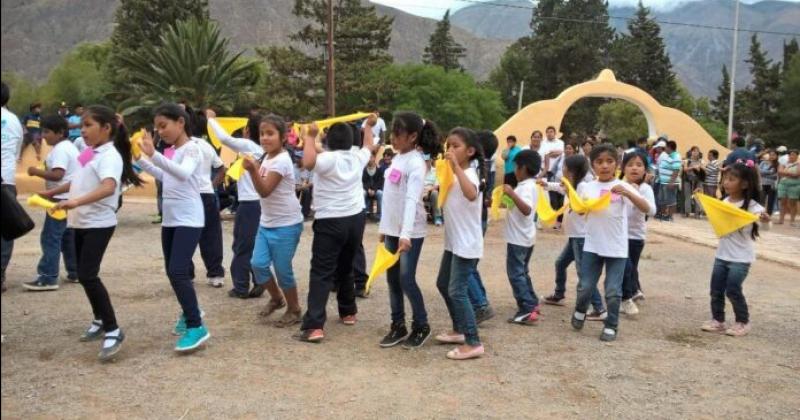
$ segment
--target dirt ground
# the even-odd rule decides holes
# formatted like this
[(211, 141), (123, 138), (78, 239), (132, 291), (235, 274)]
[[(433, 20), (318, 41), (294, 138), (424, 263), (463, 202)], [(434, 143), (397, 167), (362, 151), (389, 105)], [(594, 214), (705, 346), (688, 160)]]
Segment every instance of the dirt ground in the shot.
[[(609, 345), (599, 342), (600, 323), (588, 323), (582, 332), (574, 332), (568, 324), (575, 292), (575, 272), (570, 270), (568, 307), (544, 306), (541, 325), (526, 328), (505, 323), (515, 308), (505, 272), (505, 249), (501, 223), (494, 223), (487, 234), (485, 258), (479, 266), (497, 316), (479, 328), (488, 353), (480, 360), (455, 362), (445, 359), (447, 348), (429, 341), (421, 350), (382, 349), (377, 346), (390, 321), (386, 283), (381, 278), (369, 299), (359, 301), (359, 323), (351, 328), (336, 322), (334, 298), (330, 301), (326, 341), (316, 346), (291, 340), (292, 332), (264, 324), (256, 315), (268, 299), (235, 300), (226, 296), (227, 288), (211, 289), (199, 277), (198, 292), (213, 337), (206, 350), (187, 357), (173, 353), (174, 338), (169, 334), (179, 308), (162, 268), (158, 226), (148, 223), (154, 204), (126, 203), (101, 271), (128, 339), (117, 361), (105, 365), (95, 361), (99, 343), (80, 343), (77, 339), (92, 317), (80, 285), (66, 284), (57, 292), (27, 293), (18, 284), (32, 278), (39, 254), (38, 229), (17, 242), (8, 274), (9, 290), (2, 297), (2, 418), (185, 418), (600, 418), (800, 418), (800, 276), (795, 268), (760, 260), (755, 263), (745, 284), (753, 325), (751, 335), (738, 339), (700, 332), (699, 325), (708, 318), (708, 287), (714, 249), (654, 235), (648, 241), (641, 266), (646, 298), (637, 317), (622, 319), (619, 340)], [(442, 229), (430, 227), (418, 274), (434, 331), (446, 329), (450, 321), (434, 283), (442, 249)], [(542, 297), (553, 290), (553, 263), (566, 238), (549, 232), (539, 234), (532, 264), (536, 291)], [(312, 229), (307, 223), (294, 264), (304, 296), (306, 291)], [(371, 223), (365, 236), (370, 260), (378, 229)], [(231, 222), (225, 222), (226, 264), (230, 262)], [(205, 274), (197, 253), (197, 274)]]

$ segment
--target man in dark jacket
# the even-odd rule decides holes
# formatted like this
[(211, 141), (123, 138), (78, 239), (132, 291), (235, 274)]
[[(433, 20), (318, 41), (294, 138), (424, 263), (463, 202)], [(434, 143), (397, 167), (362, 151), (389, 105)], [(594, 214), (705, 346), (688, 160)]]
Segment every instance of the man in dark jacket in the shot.
[[(373, 153), (368, 164), (364, 170), (362, 177), (362, 182), (364, 193), (367, 217), (379, 221), (381, 216), (381, 208), (382, 190), (384, 182), (384, 170), (378, 167), (376, 161), (376, 154)], [(376, 210), (373, 214), (373, 202), (375, 203)]]

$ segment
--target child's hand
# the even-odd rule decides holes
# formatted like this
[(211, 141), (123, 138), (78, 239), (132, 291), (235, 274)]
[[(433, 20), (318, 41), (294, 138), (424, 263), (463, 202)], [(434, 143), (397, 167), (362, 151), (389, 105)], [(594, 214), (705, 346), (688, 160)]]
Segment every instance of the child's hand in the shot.
[(53, 194), (52, 190), (46, 190), (38, 192), (36, 194), (44, 198), (47, 198), (52, 199)]
[(378, 117), (374, 114), (370, 114), (365, 121), (365, 124), (369, 127), (374, 127), (377, 123), (377, 119)]
[(510, 195), (514, 193), (514, 189), (511, 185), (507, 184), (504, 184), (503, 189), (504, 193), (508, 195)]
[(547, 186), (547, 182), (543, 179), (539, 178), (541, 179), (537, 179), (536, 182), (537, 184), (543, 187), (545, 187)]
[(30, 176), (37, 176), (36, 174), (38, 170), (38, 168), (34, 166), (30, 166), (27, 170), (27, 174)]
[(759, 216), (761, 222), (766, 223), (770, 222), (771, 218), (769, 214), (766, 212), (762, 212)]
[(60, 209), (69, 210), (78, 207), (78, 203), (77, 200), (73, 199), (68, 199), (70, 200), (59, 201), (61, 202), (56, 203), (54, 209)]
[(410, 239), (404, 238), (400, 238), (398, 244), (398, 253), (404, 253), (410, 250), (411, 248), (411, 243)]
[(317, 123), (312, 123), (306, 126), (306, 134), (308, 137), (315, 138), (318, 136), (319, 132), (319, 127), (315, 124)]
[(210, 108), (207, 108), (205, 112), (206, 118), (210, 119), (212, 118), (216, 118), (216, 114), (214, 110)]
[(153, 156), (155, 152), (154, 142), (152, 136), (148, 130), (144, 130), (143, 134), (139, 142), (140, 149), (143, 153), (149, 157)]
[(630, 194), (630, 190), (621, 184), (616, 184), (618, 185), (613, 186), (610, 192), (620, 195), (624, 197), (628, 197)]
[(702, 188), (699, 187), (697, 188), (693, 191), (694, 194), (698, 194), (703, 193), (703, 192)]
[(385, 239), (385, 235), (384, 234), (380, 234), (379, 237), (379, 243), (384, 243)]
[(257, 164), (253, 159), (246, 155), (243, 159), (242, 162), (243, 169), (244, 169), (249, 172), (254, 172), (258, 169), (258, 165)]
[(444, 156), (446, 160), (450, 163), (451, 169), (453, 169), (453, 171), (457, 165), (458, 167), (458, 163), (455, 156), (452, 152), (448, 151), (449, 152), (445, 152)]

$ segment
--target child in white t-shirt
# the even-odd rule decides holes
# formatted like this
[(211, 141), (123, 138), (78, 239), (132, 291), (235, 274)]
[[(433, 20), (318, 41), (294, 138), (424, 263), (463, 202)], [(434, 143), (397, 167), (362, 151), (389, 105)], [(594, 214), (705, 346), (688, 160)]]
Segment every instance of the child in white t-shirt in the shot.
[[(443, 207), (445, 232), (445, 248), (436, 285), (446, 304), (452, 321), (452, 330), (436, 335), (437, 342), (460, 345), (446, 354), (448, 358), (456, 360), (470, 359), (482, 356), (484, 352), (478, 333), (474, 310), (468, 299), (468, 288), (469, 276), (476, 268), (477, 263), (483, 254), (483, 242), (481, 218), (482, 204), (482, 188), (478, 172), (484, 172), (484, 159), (482, 147), (474, 132), (465, 128), (455, 128), (448, 134), (446, 158), (453, 170), (456, 180), (450, 187)], [(477, 170), (470, 165), (473, 160), (478, 162)]]
[(516, 314), (510, 318), (509, 322), (522, 325), (535, 325), (539, 318), (539, 302), (530, 275), (529, 263), (534, 249), (536, 231), (534, 216), (538, 200), (545, 197), (537, 197), (537, 187), (534, 177), (540, 172), (542, 159), (537, 152), (530, 150), (523, 150), (514, 158), (515, 174), (517, 181), (516, 189), (509, 184), (504, 184), (504, 192), (514, 201), (514, 207), (507, 212), (505, 235), (507, 244), (506, 270), (518, 308)]
[(611, 203), (602, 210), (590, 211), (586, 217), (586, 237), (583, 250), (577, 300), (571, 323), (575, 329), (582, 329), (592, 292), (596, 286), (604, 267), (606, 274), (604, 286), (607, 309), (607, 314), (600, 340), (605, 341), (614, 341), (617, 335), (620, 302), (622, 294), (622, 284), (625, 266), (628, 256), (628, 212), (627, 201), (644, 211), (648, 211), (648, 204), (634, 188), (615, 177), (619, 157), (616, 148), (610, 144), (602, 144), (595, 147), (590, 154), (590, 159), (597, 180), (580, 184), (577, 190), (578, 197), (590, 200), (599, 198), (607, 193), (611, 193)]
[[(199, 243), (201, 257), (206, 269), (207, 285), (217, 288), (223, 287), (225, 272), (223, 265), (223, 241), (219, 202), (215, 189), (222, 181), (225, 175), (224, 164), (214, 147), (205, 138), (191, 137), (198, 146), (201, 158), (200, 168), (198, 172), (199, 188), (204, 214), (205, 224), (202, 231)], [(216, 173), (212, 179), (212, 174), (215, 169)]]
[[(38, 291), (54, 290), (58, 289), (59, 271), (59, 259), (63, 256), (68, 282), (78, 282), (74, 235), (74, 231), (67, 227), (66, 219), (58, 220), (46, 213), (41, 235), (42, 256), (39, 261), (37, 268), (37, 279), (22, 284), (27, 290)], [(65, 119), (58, 115), (42, 117), (41, 124), (43, 137), (47, 144), (52, 147), (44, 163), (45, 167), (28, 167), (28, 175), (43, 178), (47, 189), (51, 190), (71, 181), (79, 168), (78, 156), (79, 152), (67, 137), (68, 125)], [(55, 195), (54, 199), (61, 201), (67, 198), (68, 193)]]
[[(292, 263), (303, 229), (303, 219), (300, 204), (295, 193), (295, 172), (290, 154), (285, 148), (287, 128), (283, 118), (271, 114), (262, 117), (260, 124), (260, 141), (265, 154), (261, 164), (251, 159), (244, 159), (243, 167), (249, 173), (255, 188), (261, 197), (261, 217), (251, 261), (257, 285), (264, 285), (271, 297), (266, 309), (266, 315), (286, 305), (286, 312), (274, 325), (281, 328), (291, 326), (300, 322), (302, 316)], [(278, 281), (273, 281), (272, 268)]]
[[(744, 336), (750, 331), (750, 324), (748, 306), (741, 287), (755, 258), (754, 244), (758, 234), (758, 223), (753, 223), (720, 238), (711, 278), (710, 304), (712, 319), (702, 325), (702, 331), (724, 333), (730, 336)], [(758, 169), (755, 162), (749, 160), (742, 162), (738, 162), (728, 167), (723, 175), (722, 186), (728, 195), (724, 201), (751, 213), (758, 214), (762, 222), (768, 222), (770, 217), (757, 201), (761, 195)], [(725, 296), (730, 300), (735, 316), (735, 323), (728, 329), (725, 324)]]

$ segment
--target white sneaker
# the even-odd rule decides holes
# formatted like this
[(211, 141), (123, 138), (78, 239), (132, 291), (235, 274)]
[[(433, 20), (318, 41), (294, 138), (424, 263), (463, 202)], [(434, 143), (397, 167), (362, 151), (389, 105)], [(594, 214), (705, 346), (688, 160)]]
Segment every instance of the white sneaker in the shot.
[(223, 287), (224, 283), (224, 277), (210, 277), (208, 278), (207, 279), (207, 284), (212, 287), (216, 288), (220, 288)]
[(621, 312), (628, 315), (635, 315), (639, 313), (638, 307), (637, 306), (633, 301), (632, 299), (629, 299), (622, 302), (620, 308), (620, 312)]

